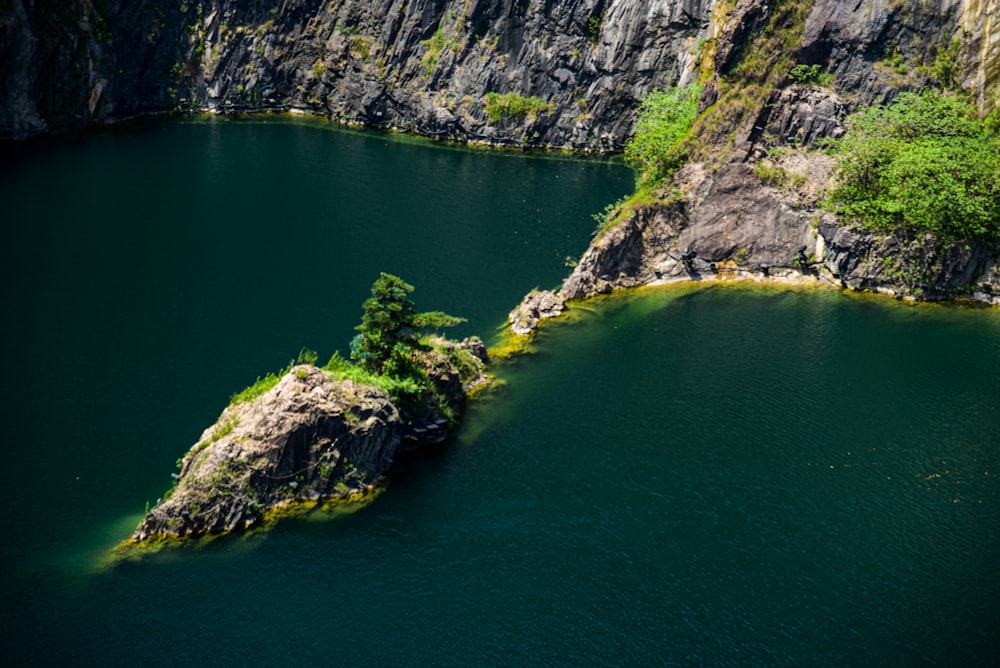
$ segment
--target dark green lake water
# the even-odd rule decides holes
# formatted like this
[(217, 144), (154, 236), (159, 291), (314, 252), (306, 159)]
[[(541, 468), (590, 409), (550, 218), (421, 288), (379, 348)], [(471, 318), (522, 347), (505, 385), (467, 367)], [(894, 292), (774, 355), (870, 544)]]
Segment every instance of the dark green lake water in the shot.
[(416, 305), (469, 317), (460, 334), (492, 332), (531, 287), (552, 287), (567, 273), (562, 259), (585, 248), (595, 213), (629, 189), (631, 176), (619, 164), (473, 151), (332, 129), (322, 123), (148, 123), (9, 151), (0, 170), (5, 369), (3, 389), (3, 665), (501, 665), (993, 665), (1000, 650), (1000, 314), (996, 310), (902, 305), (826, 292), (675, 288), (643, 291), (592, 305), (578, 320), (544, 330), (536, 353), (499, 369), (506, 387), (471, 406), (462, 427), (447, 446), (401, 463), (372, 505), (329, 521), (287, 520), (265, 535), (229, 539), (102, 568), (108, 548), (131, 533), (144, 508), (168, 487), (175, 462), (226, 404), (229, 395), (309, 346), (325, 357), (349, 341), (368, 288), (380, 270), (397, 273), (416, 285)]

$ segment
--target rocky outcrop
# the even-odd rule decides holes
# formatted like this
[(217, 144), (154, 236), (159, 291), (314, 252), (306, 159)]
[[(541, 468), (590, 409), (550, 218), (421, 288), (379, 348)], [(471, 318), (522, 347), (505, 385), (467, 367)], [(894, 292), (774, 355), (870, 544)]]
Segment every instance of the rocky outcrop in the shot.
[[(717, 28), (713, 70), (699, 106), (704, 113), (695, 126), (703, 144), (694, 150), (698, 161), (688, 164), (675, 177), (676, 194), (664, 189), (657, 204), (620, 209), (611, 214), (616, 224), (596, 237), (553, 299), (568, 300), (646, 284), (685, 280), (711, 281), (739, 279), (829, 283), (856, 290), (871, 290), (913, 299), (946, 299), (962, 297), (1000, 305), (1000, 241), (939, 244), (932, 238), (902, 238), (850, 229), (821, 206), (834, 174), (832, 160), (817, 150), (825, 140), (842, 136), (846, 115), (858, 108), (889, 99), (900, 91), (927, 85), (958, 85), (974, 92), (984, 112), (996, 103), (999, 32), (996, 3), (947, 1), (931, 7), (925, 3), (844, 3), (816, 0), (797, 27), (793, 2), (779, 6), (760, 0), (739, 0)], [(789, 82), (787, 62), (818, 65), (830, 80), (826, 86)], [(790, 61), (766, 55), (776, 36), (802, 44)], [(742, 59), (756, 52), (759, 70), (740, 70)], [(533, 321), (513, 317), (510, 322), (524, 332)]]
[(541, 320), (558, 316), (564, 311), (564, 298), (550, 291), (540, 291), (536, 290), (529, 293), (515, 309), (509, 313), (508, 318), (513, 332), (518, 335), (524, 335), (530, 333), (538, 323)]
[(823, 255), (823, 267), (847, 289), (867, 290), (924, 300), (943, 300), (955, 298), (965, 298), (1000, 306), (1000, 240), (990, 243), (971, 241), (967, 243), (939, 245), (931, 235), (900, 236), (879, 234), (842, 226), (832, 220), (820, 225), (820, 233), (824, 239), (826, 251)]
[(442, 341), (420, 355), (420, 362), (429, 372), (445, 408), (436, 400), (397, 407), (381, 389), (306, 364), (293, 367), (270, 390), (251, 400), (230, 404), (182, 459), (174, 488), (146, 515), (132, 536), (132, 544), (153, 538), (199, 536), (249, 528), (262, 523), (279, 510), (291, 506), (306, 507), (320, 500), (346, 498), (366, 493), (384, 477), (398, 452), (444, 439), (451, 422), (444, 414), (456, 411), (472, 386), (485, 381), (485, 347), (477, 338), (459, 344)]
[[(701, 164), (687, 165), (677, 177), (682, 190), (671, 204), (637, 208), (590, 246), (558, 293), (565, 299), (575, 299), (627, 287), (682, 280), (722, 280), (753, 277), (788, 277), (803, 270), (802, 253), (810, 272), (817, 256), (822, 254), (823, 242), (817, 232), (817, 222), (833, 217), (821, 210), (814, 196), (811, 205), (798, 205), (809, 200), (805, 191), (812, 185), (805, 179), (800, 185), (764, 183), (748, 164), (728, 163), (711, 173)], [(776, 166), (789, 182), (811, 171), (820, 180), (829, 167), (820, 155), (789, 170)]]
[(997, 0), (942, 0), (938, 2), (881, 2), (866, 0), (852, 4), (831, 0), (817, 0), (807, 19), (801, 52), (803, 61), (821, 64), (836, 77), (838, 89), (851, 92), (857, 104), (863, 106), (889, 99), (899, 90), (917, 88), (944, 74), (954, 84), (975, 93), (983, 113), (990, 111), (997, 103), (995, 96), (1000, 80), (1000, 5)]
[(272, 390), (252, 401), (229, 406), (183, 458), (177, 483), (167, 499), (148, 513), (132, 537), (138, 541), (157, 536), (181, 536), (223, 532), (252, 526), (265, 518), (267, 512), (286, 503), (357, 494), (370, 488), (388, 469), (400, 440), (400, 414), (382, 391), (347, 380), (335, 380), (316, 367), (302, 366), (293, 368)]

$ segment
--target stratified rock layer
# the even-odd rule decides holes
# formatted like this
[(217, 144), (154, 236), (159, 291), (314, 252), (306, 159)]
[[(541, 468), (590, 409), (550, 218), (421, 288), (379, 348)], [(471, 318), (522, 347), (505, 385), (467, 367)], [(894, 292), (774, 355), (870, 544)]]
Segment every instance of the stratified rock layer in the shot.
[[(491, 144), (550, 146), (595, 150), (618, 150), (631, 133), (638, 103), (647, 92), (672, 82), (688, 83), (698, 70), (727, 75), (746, 52), (747, 44), (763, 31), (776, 7), (768, 0), (741, 0), (735, 3), (710, 0), (578, 0), (534, 2), (523, 0), (389, 0), (378, 5), (364, 0), (292, 0), (260, 2), (245, 0), (8, 0), (0, 8), (0, 140), (174, 109), (245, 111), (300, 109), (346, 121)], [(814, 0), (796, 61), (823, 65), (857, 106), (890, 98), (898, 89), (921, 86), (920, 67), (899, 68), (895, 58), (914, 64), (958, 38), (954, 72), (955, 82), (974, 94), (984, 112), (993, 107), (1000, 74), (1000, 0), (943, 0), (937, 3)], [(489, 117), (484, 98), (491, 92), (541, 98), (547, 105), (542, 111)]]
[[(218, 111), (299, 109), (345, 121), (492, 144), (554, 146), (595, 150), (619, 150), (629, 134), (639, 99), (651, 89), (681, 78), (693, 59), (693, 50), (709, 22), (711, 0), (570, 0), (566, 2), (511, 0), (391, 0), (377, 4), (364, 0), (286, 0), (280, 3), (232, 0), (58, 0), (14, 0), (0, 13), (0, 59), (14, 95), (0, 102), (0, 139), (174, 108)], [(488, 117), (484, 97), (491, 92), (541, 98), (547, 105), (543, 111)]]

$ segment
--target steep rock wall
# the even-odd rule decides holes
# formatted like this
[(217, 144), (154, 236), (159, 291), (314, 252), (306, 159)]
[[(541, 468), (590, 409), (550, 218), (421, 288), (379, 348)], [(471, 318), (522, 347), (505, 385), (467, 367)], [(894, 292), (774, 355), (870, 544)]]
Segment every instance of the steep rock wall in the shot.
[[(18, 95), (2, 105), (0, 136), (17, 136), (160, 110), (187, 109), (224, 111), (298, 108), (348, 122), (409, 130), (429, 135), (496, 144), (554, 146), (592, 150), (620, 150), (631, 129), (638, 101), (648, 90), (683, 78), (691, 69), (694, 48), (707, 27), (713, 0), (658, 1), (588, 0), (529, 2), (525, 0), (390, 0), (377, 4), (359, 0), (74, 0), (51, 22), (55, 0), (7, 0), (0, 24), (0, 54), (10, 66), (1, 81)], [(487, 114), (485, 99), (488, 92), (540, 98), (542, 104), (527, 112)]]
[[(728, 75), (775, 13), (802, 0), (568, 0), (389, 0), (376, 4), (361, 0), (3, 0), (0, 4), (0, 138), (18, 137), (161, 111), (301, 109), (349, 122), (404, 129), (430, 135), (509, 145), (542, 145), (595, 150), (619, 150), (630, 133), (638, 101), (652, 88), (706, 74)], [(947, 67), (958, 84), (974, 94), (984, 112), (995, 106), (1000, 70), (1000, 0), (860, 0), (854, 3), (814, 0), (794, 60), (824, 65), (853, 107), (887, 99), (899, 90), (921, 86), (935, 67)], [(485, 96), (491, 92), (540, 98), (542, 105), (525, 113), (487, 115)], [(947, 63), (937, 58), (956, 43)]]

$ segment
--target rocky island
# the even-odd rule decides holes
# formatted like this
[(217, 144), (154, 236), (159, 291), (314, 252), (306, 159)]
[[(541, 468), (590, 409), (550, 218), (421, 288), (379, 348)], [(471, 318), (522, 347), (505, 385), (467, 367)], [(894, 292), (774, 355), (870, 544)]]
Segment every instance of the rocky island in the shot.
[(336, 356), (322, 368), (308, 362), (294, 364), (280, 374), (270, 374), (237, 396), (180, 461), (174, 487), (147, 513), (123, 549), (152, 540), (218, 534), (255, 527), (280, 514), (306, 511), (321, 501), (354, 498), (372, 491), (386, 474), (398, 453), (444, 440), (469, 392), (488, 381), (486, 348), (478, 338), (454, 342), (438, 337), (418, 335), (418, 329), (455, 324), (458, 320), (440, 313), (416, 313), (406, 296), (413, 287), (394, 276), (382, 274), (365, 306), (365, 318), (352, 348), (353, 363)]

